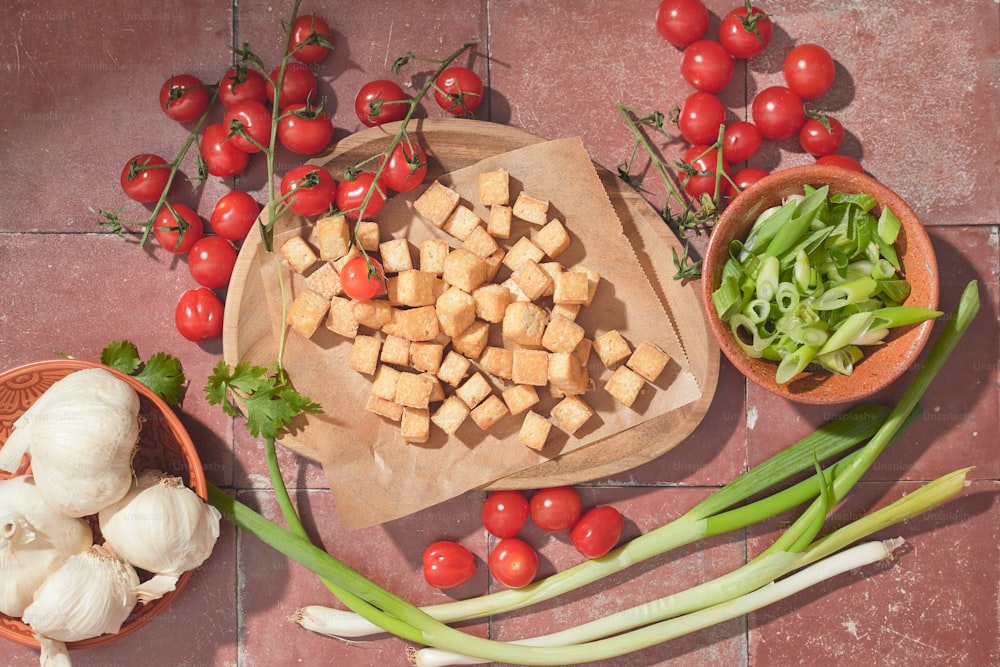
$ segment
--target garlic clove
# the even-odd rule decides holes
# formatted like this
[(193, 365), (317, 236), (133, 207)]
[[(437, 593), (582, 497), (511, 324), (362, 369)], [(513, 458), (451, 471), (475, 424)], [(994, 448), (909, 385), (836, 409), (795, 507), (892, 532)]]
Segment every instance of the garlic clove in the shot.
[(46, 637), (35, 634), (40, 646), (40, 667), (72, 667), (72, 662), (67, 647), (64, 642), (53, 640)]
[(175, 590), (179, 575), (159, 574), (154, 576), (150, 579), (141, 583), (137, 590), (138, 599), (141, 604), (146, 604), (151, 601), (158, 599), (170, 592)]

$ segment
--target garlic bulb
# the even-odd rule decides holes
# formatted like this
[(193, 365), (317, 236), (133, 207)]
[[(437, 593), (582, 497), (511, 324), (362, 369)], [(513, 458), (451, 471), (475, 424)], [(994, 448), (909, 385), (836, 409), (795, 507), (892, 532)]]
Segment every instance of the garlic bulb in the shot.
[(154, 573), (154, 577), (140, 586), (139, 595), (142, 602), (158, 598), (175, 588), (178, 577), (184, 572), (200, 566), (211, 554), (219, 534), (221, 514), (215, 507), (206, 503), (179, 478), (157, 470), (145, 470), (137, 476), (136, 481), (125, 497), (99, 512), (99, 524), (107, 545), (135, 567)]
[(13, 617), (20, 616), (31, 601), (35, 591), (51, 573), (60, 567), (69, 556), (86, 550), (92, 543), (92, 529), (85, 520), (62, 516), (44, 501), (31, 476), (26, 475), (0, 481), (0, 612)]
[(81, 517), (96, 513), (103, 507), (121, 498), (129, 489), (132, 479), (131, 462), (137, 447), (139, 431), (139, 397), (129, 384), (100, 367), (75, 371), (57, 381), (14, 423), (14, 430), (0, 451), (0, 469), (12, 472), (17, 470), (25, 453), (30, 454), (32, 475), (39, 490), (48, 503), (66, 516)]

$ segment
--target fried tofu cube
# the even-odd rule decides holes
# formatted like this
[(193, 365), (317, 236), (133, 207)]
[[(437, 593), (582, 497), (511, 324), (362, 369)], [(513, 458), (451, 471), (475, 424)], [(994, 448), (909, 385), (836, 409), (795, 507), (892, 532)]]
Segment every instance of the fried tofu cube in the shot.
[(507, 305), (502, 322), (502, 332), (504, 338), (519, 345), (531, 347), (540, 347), (549, 316), (543, 307), (528, 301), (516, 301)]
[(522, 236), (516, 241), (503, 258), (503, 265), (513, 271), (517, 271), (529, 260), (540, 262), (544, 257), (544, 251), (536, 245), (526, 236)]
[(550, 418), (558, 428), (572, 435), (588, 421), (594, 415), (594, 410), (584, 401), (577, 396), (567, 396), (553, 407), (550, 414)]
[(518, 194), (513, 206), (513, 215), (518, 218), (527, 222), (537, 225), (544, 225), (547, 221), (547, 217), (549, 206), (549, 201), (533, 196), (523, 191)]
[(539, 402), (537, 391), (534, 386), (528, 385), (516, 385), (506, 389), (501, 392), (502, 397), (508, 409), (512, 415), (517, 415), (527, 410)]
[(614, 372), (611, 377), (605, 385), (605, 389), (608, 393), (625, 406), (631, 407), (642, 390), (644, 385), (644, 379), (640, 375), (624, 365), (620, 365)]
[(543, 449), (551, 428), (551, 422), (543, 416), (533, 411), (529, 410), (525, 415), (520, 429), (518, 435), (518, 441), (522, 444), (537, 451), (541, 451)]
[(446, 241), (442, 239), (425, 239), (420, 243), (419, 262), (419, 266), (420, 270), (440, 276), (443, 274), (445, 257), (448, 255), (450, 249)]
[(439, 371), (442, 360), (444, 347), (441, 343), (428, 341), (417, 341), (409, 343), (409, 365), (419, 371), (435, 374)]
[(395, 402), (407, 407), (420, 408), (427, 408), (430, 403), (430, 398), (434, 388), (433, 383), (429, 377), (421, 373), (415, 373), (401, 372), (397, 380)]
[(487, 346), (483, 351), (479, 359), (479, 364), (485, 372), (494, 377), (508, 380), (512, 379), (513, 355), (513, 351), (502, 347), (492, 346)]
[(415, 408), (407, 406), (403, 406), (401, 418), (400, 431), (401, 436), (404, 442), (408, 443), (424, 443), (429, 439), (430, 433), (430, 421), (429, 410), (426, 408)]
[(380, 241), (380, 228), (378, 223), (373, 221), (361, 221), (357, 223), (356, 238), (358, 244), (366, 251), (370, 253), (379, 251)]
[(297, 333), (307, 338), (311, 338), (327, 315), (330, 305), (330, 300), (309, 289), (305, 289), (296, 296), (288, 308), (286, 316), (286, 323)]
[(580, 304), (565, 304), (555, 303), (550, 311), (550, 315), (552, 318), (561, 317), (571, 321), (575, 321), (581, 308)]
[(590, 306), (596, 294), (601, 278), (600, 273), (597, 271), (584, 266), (577, 266), (572, 270), (584, 273), (588, 279), (588, 296), (582, 305), (586, 306)]
[(388, 301), (380, 300), (366, 300), (364, 301), (352, 301), (352, 307), (353, 317), (359, 325), (378, 330), (388, 324), (391, 320), (394, 309)]
[(431, 421), (443, 431), (449, 435), (454, 435), (470, 413), (470, 409), (466, 403), (456, 396), (453, 395), (446, 398), (431, 416)]
[(430, 373), (426, 372), (422, 374), (431, 381), (432, 388), (430, 398), (430, 403), (437, 403), (443, 401), (446, 397), (443, 385), (437, 377)]
[(521, 268), (513, 273), (512, 277), (517, 285), (530, 301), (535, 301), (553, 290), (553, 281), (549, 273), (542, 269), (538, 263), (529, 259), (522, 264)]
[(383, 399), (374, 395), (369, 395), (365, 407), (366, 411), (376, 414), (397, 422), (401, 420), (403, 410), (403, 406), (393, 401)]
[(334, 296), (330, 302), (330, 307), (327, 318), (326, 327), (335, 333), (348, 338), (354, 338), (357, 334), (359, 325), (353, 314), (353, 301), (344, 297)]
[(477, 225), (466, 237), (462, 242), (461, 247), (471, 252), (484, 260), (496, 252), (500, 247), (496, 240), (488, 232), (483, 226)]
[(590, 298), (590, 283), (587, 274), (581, 271), (573, 270), (560, 272), (555, 281), (555, 288), (553, 294), (553, 303), (558, 304), (570, 304), (581, 305), (588, 304)]
[(464, 241), (473, 233), (475, 229), (483, 225), (482, 219), (470, 208), (462, 204), (458, 204), (442, 225), (441, 229), (457, 239)]
[(442, 184), (438, 181), (434, 181), (414, 202), (413, 206), (418, 215), (428, 223), (440, 229), (458, 204), (460, 199), (459, 193)]
[(445, 282), (470, 294), (486, 281), (488, 266), (483, 259), (463, 248), (457, 248), (448, 254), (444, 261), (443, 278)]
[(379, 248), (382, 267), (386, 273), (396, 273), (414, 268), (412, 258), (410, 244), (408, 240), (404, 238), (394, 239), (380, 243)]
[(562, 266), (559, 262), (553, 261), (548, 262), (542, 262), (538, 264), (550, 277), (552, 282), (551, 286), (543, 293), (543, 296), (552, 296), (554, 292), (554, 286), (556, 278), (563, 270)]
[(449, 351), (442, 362), (440, 367), (437, 373), (437, 377), (442, 381), (456, 388), (462, 381), (471, 366), (469, 359), (459, 353), (453, 351)]
[(330, 262), (326, 262), (306, 277), (306, 283), (309, 289), (319, 294), (328, 299), (341, 295), (343, 292), (339, 274)]
[(585, 385), (582, 384), (583, 371), (577, 358), (571, 352), (554, 352), (548, 355), (548, 363), (547, 378), (549, 383), (563, 394), (571, 395), (583, 392)]
[(490, 282), (494, 281), (501, 265), (506, 252), (503, 248), (500, 248), (492, 254), (483, 259), (487, 266), (487, 269), (485, 282)]
[(396, 336), (388, 335), (383, 342), (380, 357), (380, 362), (402, 366), (408, 365), (409, 360), (409, 353), (410, 341)]
[(357, 257), (361, 256), (361, 252), (356, 245), (352, 245), (347, 254), (331, 262), (338, 273), (342, 272), (345, 265), (353, 259)]
[(559, 220), (553, 219), (546, 223), (533, 237), (533, 242), (544, 251), (547, 256), (553, 259), (557, 258), (571, 246), (571, 239), (564, 225)]
[(435, 301), (435, 308), (439, 322), (441, 331), (452, 338), (464, 332), (476, 319), (476, 304), (472, 295), (452, 285)]
[(472, 419), (480, 429), (485, 431), (489, 429), (510, 412), (501, 399), (495, 395), (491, 394), (482, 401), (478, 406), (471, 410), (470, 415)]
[(533, 350), (519, 349), (512, 352), (512, 381), (517, 384), (537, 386), (545, 386), (549, 380), (549, 353), (543, 350)]
[(478, 175), (478, 188), (480, 204), (484, 206), (501, 205), (505, 205), (509, 204), (509, 173), (505, 170), (501, 168), (487, 172), (483, 172)]
[(614, 329), (606, 332), (595, 338), (593, 342), (593, 349), (606, 367), (610, 368), (629, 357), (632, 351), (629, 344), (619, 331)]
[(477, 288), (471, 295), (475, 303), (476, 317), (485, 321), (493, 323), (502, 322), (506, 309), (511, 301), (510, 291), (506, 286), (490, 283)]
[(433, 273), (415, 269), (402, 270), (397, 274), (387, 279), (387, 292), (391, 304), (414, 307), (433, 305), (436, 299), (440, 281), (438, 277)]
[(380, 339), (372, 336), (363, 335), (359, 335), (355, 337), (349, 360), (349, 367), (357, 372), (369, 375), (373, 375), (378, 367), (378, 361), (382, 343)]
[(381, 328), (386, 334), (398, 336), (411, 341), (428, 341), (435, 340), (441, 331), (434, 306), (424, 306), (415, 308), (401, 309), (392, 309), (390, 321)]
[(642, 341), (626, 362), (627, 366), (652, 384), (656, 380), (670, 361), (670, 356), (658, 346), (648, 341)]
[(545, 329), (541, 342), (542, 346), (552, 352), (572, 352), (583, 339), (586, 331), (579, 325), (561, 316), (552, 317)]
[(589, 362), (591, 351), (593, 347), (593, 340), (587, 338), (583, 338), (574, 349), (573, 353), (577, 358), (583, 368), (586, 368)]
[(384, 400), (391, 401), (395, 400), (398, 382), (401, 372), (394, 367), (382, 364), (377, 369), (372, 383), (371, 394)]
[(489, 342), (489, 324), (481, 320), (476, 320), (460, 334), (456, 336), (452, 337), (451, 344), (456, 351), (464, 355), (470, 359), (478, 359)]
[(507, 288), (511, 295), (511, 302), (520, 301), (527, 302), (531, 300), (524, 293), (513, 279), (514, 278), (508, 278), (500, 284)]
[(492, 392), (491, 386), (481, 372), (476, 372), (467, 378), (455, 391), (455, 395), (462, 399), (470, 408), (474, 408)]
[(505, 205), (494, 205), (489, 207), (489, 214), (487, 217), (486, 228), (490, 235), (496, 238), (507, 239), (510, 237), (513, 216), (512, 207)]
[(313, 238), (318, 248), (320, 259), (330, 261), (343, 257), (351, 249), (351, 230), (345, 216), (341, 215), (324, 216), (316, 221), (313, 228)]
[(280, 247), (280, 252), (286, 263), (297, 273), (303, 274), (317, 262), (319, 258), (312, 248), (301, 236), (296, 234), (287, 239)]

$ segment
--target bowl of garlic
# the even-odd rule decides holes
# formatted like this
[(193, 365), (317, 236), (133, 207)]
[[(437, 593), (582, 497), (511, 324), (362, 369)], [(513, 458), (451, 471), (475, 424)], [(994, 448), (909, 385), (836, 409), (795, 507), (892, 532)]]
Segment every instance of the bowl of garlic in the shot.
[(220, 513), (207, 502), (207, 485), (198, 452), (184, 426), (168, 405), (139, 380), (97, 363), (72, 358), (35, 362), (0, 373), (0, 567), (5, 581), (0, 590), (0, 637), (40, 650), (41, 663), (68, 656), (67, 650), (102, 645), (137, 631), (164, 612), (188, 582), (194, 570), (210, 556), (219, 534)]

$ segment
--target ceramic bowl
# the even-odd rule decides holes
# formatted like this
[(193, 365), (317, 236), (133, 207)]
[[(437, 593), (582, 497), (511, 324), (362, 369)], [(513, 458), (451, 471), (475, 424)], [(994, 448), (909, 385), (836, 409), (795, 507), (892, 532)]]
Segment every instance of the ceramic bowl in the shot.
[[(133, 461), (133, 468), (138, 471), (148, 468), (155, 468), (179, 477), (203, 499), (207, 499), (207, 486), (199, 455), (187, 431), (169, 406), (138, 380), (92, 362), (77, 360), (58, 359), (32, 363), (0, 373), (0, 448), (9, 436), (15, 420), (26, 411), (43, 392), (58, 380), (77, 370), (101, 366), (128, 382), (139, 394), (141, 427), (138, 450)], [(145, 605), (137, 605), (119, 632), (68, 644), (69, 649), (89, 648), (106, 644), (138, 631), (166, 610), (187, 584), (193, 572), (186, 572), (179, 578), (175, 590)], [(30, 628), (18, 619), (0, 614), (0, 637), (37, 649), (39, 645)], [(10, 477), (9, 473), (0, 471), (0, 479)], [(146, 574), (140, 571), (140, 578), (148, 578)]]
[(853, 373), (848, 376), (810, 367), (788, 383), (780, 385), (774, 379), (777, 363), (748, 356), (737, 344), (728, 324), (717, 317), (711, 295), (718, 287), (731, 242), (745, 237), (759, 214), (792, 194), (802, 194), (804, 183), (816, 186), (828, 185), (830, 193), (868, 193), (878, 201), (875, 216), (887, 205), (899, 219), (902, 226), (895, 245), (901, 262), (903, 276), (911, 285), (911, 292), (904, 304), (937, 309), (939, 294), (939, 276), (935, 254), (923, 225), (907, 204), (889, 188), (866, 174), (838, 167), (809, 165), (781, 170), (764, 178), (742, 192), (726, 207), (712, 231), (703, 261), (702, 278), (702, 301), (710, 328), (727, 358), (751, 381), (775, 394), (797, 402), (816, 404), (846, 403), (869, 396), (891, 384), (914, 362), (928, 339), (934, 323), (926, 321), (917, 325), (893, 329), (884, 345), (865, 347), (865, 357), (855, 365)]

